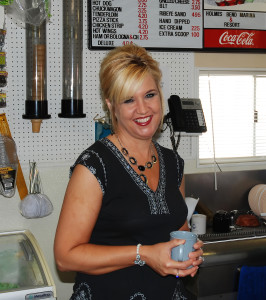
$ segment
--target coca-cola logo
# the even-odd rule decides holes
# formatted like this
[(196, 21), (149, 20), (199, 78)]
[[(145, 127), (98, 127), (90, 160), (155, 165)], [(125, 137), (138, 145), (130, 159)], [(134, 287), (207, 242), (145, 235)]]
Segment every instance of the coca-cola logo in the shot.
[(226, 32), (225, 32), (221, 35), (219, 39), (219, 43), (222, 45), (230, 44), (231, 45), (236, 45), (253, 46), (254, 44), (253, 37), (255, 34), (256, 33), (243, 32), (239, 34), (229, 34), (227, 30)]

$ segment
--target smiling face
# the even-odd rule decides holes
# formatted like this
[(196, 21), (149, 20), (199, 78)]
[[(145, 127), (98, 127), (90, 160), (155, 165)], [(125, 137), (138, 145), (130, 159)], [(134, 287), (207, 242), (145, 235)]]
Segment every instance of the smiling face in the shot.
[(148, 73), (144, 78), (139, 88), (135, 91), (133, 95), (117, 104), (113, 108), (111, 103), (107, 99), (107, 104), (110, 110), (114, 109), (114, 114), (116, 118), (117, 124), (117, 133), (121, 134), (125, 137), (131, 137), (139, 139), (151, 139), (160, 125), (162, 117), (162, 107), (161, 103), (160, 94), (155, 81), (152, 76)]
[[(110, 51), (102, 61), (99, 74), (102, 100), (103, 102), (103, 108), (106, 112), (107, 118), (110, 122), (114, 133), (118, 133), (118, 130), (124, 130), (124, 128), (118, 128), (117, 122), (121, 120), (120, 127), (125, 125), (122, 119), (121, 113), (125, 107), (129, 110), (133, 110), (134, 105), (136, 106), (139, 101), (135, 101), (141, 92), (145, 93), (154, 90), (157, 92), (162, 107), (164, 102), (160, 85), (162, 75), (159, 67), (159, 63), (143, 48), (134, 44), (118, 47)], [(150, 123), (151, 118), (148, 115), (144, 114), (147, 118), (147, 120), (136, 119), (135, 122), (139, 129), (142, 128), (142, 132), (151, 123), (153, 124), (153, 119)], [(143, 80), (146, 79), (147, 75), (150, 75), (150, 80), (148, 80), (149, 87), (143, 92)], [(153, 95), (149, 95), (144, 99), (153, 99)], [(143, 118), (143, 114), (139, 114), (138, 118)], [(122, 106), (124, 101), (128, 106)], [(125, 101), (130, 99), (134, 101)], [(163, 111), (161, 116), (163, 118)]]

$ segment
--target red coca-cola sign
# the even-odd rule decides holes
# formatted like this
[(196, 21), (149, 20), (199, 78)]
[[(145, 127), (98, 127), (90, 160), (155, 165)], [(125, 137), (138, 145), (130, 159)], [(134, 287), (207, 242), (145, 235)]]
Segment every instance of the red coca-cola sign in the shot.
[(204, 48), (229, 48), (262, 49), (266, 49), (266, 31), (246, 30), (241, 30), (219, 29), (204, 29)]
[(238, 34), (231, 34), (227, 31), (226, 31), (220, 36), (219, 40), (219, 44), (222, 45), (226, 45), (245, 46), (254, 46), (254, 40), (253, 38), (255, 34), (254, 32), (248, 33), (250, 32), (242, 32)]

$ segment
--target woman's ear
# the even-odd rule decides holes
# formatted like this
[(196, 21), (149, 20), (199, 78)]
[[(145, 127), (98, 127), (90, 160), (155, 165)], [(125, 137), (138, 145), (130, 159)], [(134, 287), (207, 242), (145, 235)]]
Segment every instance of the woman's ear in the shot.
[(105, 99), (107, 106), (110, 112), (112, 111), (112, 105), (109, 99)]

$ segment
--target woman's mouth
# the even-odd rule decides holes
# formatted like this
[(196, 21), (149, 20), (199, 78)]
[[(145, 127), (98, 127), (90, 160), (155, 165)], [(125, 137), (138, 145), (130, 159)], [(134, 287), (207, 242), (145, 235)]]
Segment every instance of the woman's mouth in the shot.
[(141, 126), (145, 126), (149, 124), (151, 122), (152, 118), (152, 116), (149, 116), (147, 117), (134, 119), (134, 121), (137, 125)]

